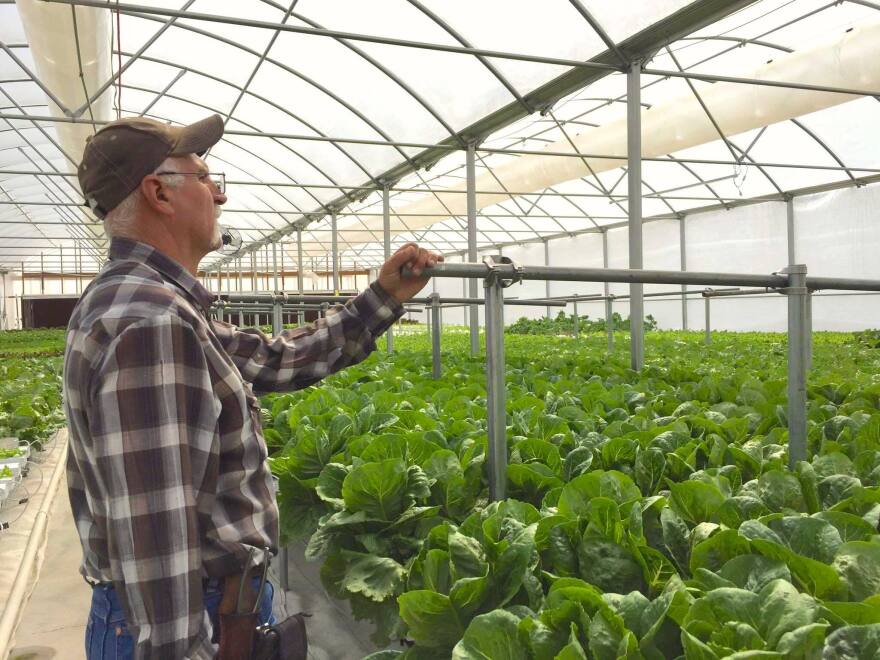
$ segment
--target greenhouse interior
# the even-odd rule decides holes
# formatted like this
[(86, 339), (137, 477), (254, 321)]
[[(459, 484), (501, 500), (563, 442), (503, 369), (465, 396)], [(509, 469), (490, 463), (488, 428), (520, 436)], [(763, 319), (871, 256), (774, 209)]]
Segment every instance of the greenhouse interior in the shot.
[(880, 656), (880, 3), (875, 0), (555, 0), (544, 2), (489, 0), (0, 0), (0, 659), (132, 658), (502, 660), (793, 658), (871, 660)]

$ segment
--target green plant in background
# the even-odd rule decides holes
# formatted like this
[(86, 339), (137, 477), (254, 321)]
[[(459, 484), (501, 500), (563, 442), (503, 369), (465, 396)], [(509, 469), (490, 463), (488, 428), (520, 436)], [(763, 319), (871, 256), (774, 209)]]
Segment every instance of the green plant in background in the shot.
[[(377, 645), (403, 638), (407, 649), (379, 651), (371, 658), (670, 658), (778, 657), (875, 658), (880, 652), (880, 360), (872, 344), (841, 334), (816, 334), (807, 412), (809, 460), (787, 469), (785, 341), (775, 334), (719, 334), (710, 348), (694, 333), (653, 332), (647, 339), (647, 364), (639, 374), (630, 370), (625, 345), (608, 356), (603, 337), (507, 337), (508, 501), (489, 503), (486, 480), (486, 395), (483, 357), (470, 357), (466, 333), (444, 333), (443, 378), (433, 381), (427, 336), (398, 337), (398, 353), (391, 358), (380, 353), (306, 391), (263, 396), (264, 432), (279, 482), (283, 537), (305, 543), (308, 558), (322, 561), (321, 578), (331, 595), (348, 602), (355, 616), (373, 621)], [(61, 423), (60, 358), (16, 358), (0, 362), (0, 435), (14, 435), (37, 446)]]
[(38, 449), (65, 422), (61, 402), (61, 377), (62, 359), (58, 357), (4, 359), (0, 364), (0, 437), (15, 436), (21, 442), (27, 443)]
[(63, 355), (65, 343), (65, 331), (62, 327), (53, 329), (23, 330), (8, 330), (0, 332), (0, 358), (21, 357), (50, 357)]
[[(530, 319), (523, 317), (505, 328), (505, 332), (513, 334), (538, 335), (571, 335), (574, 330), (574, 315), (559, 311), (555, 318), (542, 317), (537, 319)], [(578, 331), (586, 333), (605, 332), (607, 327), (604, 319), (591, 319), (588, 315), (578, 316)], [(612, 330), (617, 331), (630, 331), (630, 318), (624, 319), (616, 311), (612, 315)], [(644, 323), (645, 331), (657, 330), (657, 322), (652, 315), (646, 315)]]
[(852, 333), (855, 341), (869, 348), (880, 348), (880, 330), (874, 329), (869, 329), (862, 331)]
[(808, 436), (812, 459), (789, 472), (786, 459), (785, 348), (778, 334), (720, 335), (710, 350), (694, 334), (655, 332), (648, 337), (648, 362), (641, 374), (630, 371), (624, 347), (607, 357), (603, 338), (507, 337), (508, 502), (489, 504), (484, 476), (486, 451), (485, 382), (482, 358), (469, 357), (466, 334), (444, 333), (443, 379), (430, 379), (430, 348), (425, 336), (400, 337), (394, 358), (379, 354), (307, 391), (264, 397), (285, 534), (308, 542), (308, 556), (323, 560), (322, 577), (331, 595), (350, 601), (355, 616), (374, 620), (378, 644), (401, 637), (413, 645), (406, 651), (379, 651), (373, 658), (506, 658), (727, 657), (740, 652), (762, 657), (873, 657), (880, 640), (880, 387), (874, 349), (856, 346), (844, 335), (817, 335), (809, 395)]

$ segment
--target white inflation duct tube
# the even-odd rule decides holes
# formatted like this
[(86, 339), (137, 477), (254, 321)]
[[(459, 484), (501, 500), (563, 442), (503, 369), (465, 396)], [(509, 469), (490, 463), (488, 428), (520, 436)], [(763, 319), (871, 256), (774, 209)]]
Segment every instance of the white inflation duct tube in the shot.
[[(880, 20), (858, 26), (842, 36), (780, 57), (754, 71), (741, 75), (747, 78), (872, 91), (880, 88)], [(732, 136), (861, 98), (853, 95), (787, 88), (718, 82), (699, 89), (701, 97), (726, 136)], [(718, 133), (693, 93), (642, 110), (642, 157), (658, 157), (717, 140)], [(477, 210), (510, 199), (504, 189), (522, 192), (537, 192), (552, 186), (589, 175), (589, 170), (582, 159), (562, 156), (524, 155), (477, 177), (476, 190), (485, 192), (476, 195)], [(404, 214), (407, 229), (392, 215), (392, 232), (397, 233), (427, 227), (455, 215), (466, 216), (466, 194), (438, 191), (395, 211)], [(626, 155), (626, 117), (611, 123), (588, 130), (572, 138), (579, 153)], [(366, 231), (382, 232), (382, 218), (364, 217), (347, 219), (339, 226), (341, 242), (363, 245)], [(624, 160), (586, 158), (586, 162), (596, 174), (626, 165)], [(568, 140), (547, 145), (546, 152), (575, 152)], [(314, 232), (316, 240), (329, 243), (328, 232)], [(458, 184), (448, 190), (464, 191), (467, 184)]]
[[(101, 9), (44, 3), (39, 0), (16, 0), (16, 5), (27, 39), (34, 62), (36, 74), (42, 82), (71, 113), (85, 105), (88, 98), (111, 78), (111, 12)], [(87, 124), (57, 123), (52, 128), (56, 134), (59, 144), (75, 163), (65, 162), (65, 168), (69, 173), (74, 171), (81, 158), (87, 137), (93, 133), (94, 127)], [(115, 88), (111, 85), (90, 107), (96, 121), (112, 118), (112, 98)], [(70, 115), (47, 98), (50, 116), (65, 118)], [(85, 108), (80, 116), (90, 120), (89, 108)], [(76, 30), (74, 30), (73, 11), (76, 15)], [(83, 74), (80, 78), (80, 60)]]

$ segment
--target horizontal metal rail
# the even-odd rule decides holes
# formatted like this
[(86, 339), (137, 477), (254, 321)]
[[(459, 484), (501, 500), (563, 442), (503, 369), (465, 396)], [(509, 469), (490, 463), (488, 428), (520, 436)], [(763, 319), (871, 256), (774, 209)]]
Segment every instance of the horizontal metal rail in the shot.
[[(880, 168), (803, 163), (771, 162), (745, 160), (740, 162), (728, 159), (671, 158), (663, 156), (649, 157), (644, 155), (641, 161), (674, 164), (714, 165), (764, 168), (856, 172), (874, 174), (880, 173)], [(297, 134), (275, 134), (264, 132), (230, 130), (224, 131), (224, 135), (237, 135), (277, 139), (311, 141), (407, 148), (432, 148), (436, 146), (385, 140), (379, 140), (341, 137), (335, 138)], [(497, 148), (482, 147), (475, 150), (481, 153), (491, 154), (548, 156), (583, 159), (626, 161), (626, 157), (621, 155), (589, 153), (577, 151), (554, 151), (531, 149)], [(76, 120), (45, 116), (33, 116), (4, 113), (0, 112), (0, 120), (25, 120), (34, 122), (65, 123), (100, 125), (108, 124), (112, 120)], [(440, 192), (454, 194), (466, 194), (466, 190), (435, 190), (425, 192)], [(487, 194), (505, 195), (509, 193), (503, 190), (483, 191)], [(517, 192), (508, 194), (516, 196), (526, 194), (540, 194), (539, 190), (529, 193)], [(19, 203), (25, 205), (40, 205), (35, 202), (16, 201), (6, 203)], [(625, 199), (625, 195), (602, 195), (606, 197)], [(314, 211), (304, 215), (323, 215), (327, 212)], [(302, 211), (281, 211), (285, 213), (298, 214)], [(464, 147), (453, 147), (450, 151), (460, 151)], [(270, 185), (257, 182), (253, 185)], [(356, 186), (346, 187), (342, 187), (354, 190)], [(77, 204), (67, 204), (71, 206), (86, 206)], [(717, 199), (713, 197), (700, 199)], [(736, 200), (729, 199), (730, 204)], [(374, 188), (377, 192), (381, 188)], [(648, 198), (653, 196), (647, 193)]]
[(746, 289), (741, 289), (737, 291), (729, 291), (708, 289), (701, 291), (703, 298), (732, 297), (762, 295), (771, 293), (780, 294), (784, 294), (783, 291), (765, 287), (766, 288)]
[[(314, 303), (319, 305), (323, 303), (335, 304), (339, 303), (344, 304), (355, 296), (345, 296), (294, 294), (281, 292), (277, 294), (222, 293), (223, 299), (232, 303), (259, 303), (270, 305), (277, 303), (285, 304), (306, 303)], [(512, 299), (505, 300), (505, 304), (525, 306), (545, 306), (564, 307), (566, 303), (553, 301)], [(440, 298), (442, 305), (453, 304), (461, 305), (484, 304), (486, 300), (482, 298), (460, 297)], [(433, 300), (429, 297), (408, 299), (407, 304), (414, 304), (431, 305)]]
[[(664, 284), (688, 284), (783, 287), (787, 285), (788, 280), (785, 275), (766, 275), (704, 272), (590, 268), (576, 268), (541, 266), (520, 266), (513, 264), (497, 264), (492, 268), (483, 263), (442, 263), (423, 271), (427, 275), (434, 277), (484, 278), (494, 271), (502, 280), (535, 280)], [(880, 291), (880, 282), (875, 282), (876, 285)]]
[[(519, 266), (515, 264), (495, 264), (492, 268), (484, 263), (442, 263), (424, 270), (424, 274), (434, 277), (483, 278), (493, 274), (504, 280), (538, 280), (661, 284), (721, 285), (739, 287), (746, 286), (778, 289), (788, 287), (789, 278), (787, 274), (777, 273), (766, 275), (758, 274), (624, 269), (574, 268), (542, 266)], [(832, 289), (847, 290), (880, 291), (880, 280), (871, 280), (850, 278), (808, 277), (806, 286), (812, 290)]]
[[(585, 295), (563, 296), (554, 296), (543, 300), (560, 300), (572, 303), (575, 302), (588, 302), (608, 300), (625, 300), (630, 298), (630, 294), (622, 295), (609, 294), (607, 297), (603, 294), (583, 294)], [(683, 295), (704, 295), (708, 291), (741, 291), (741, 289), (735, 287), (728, 289), (698, 289), (687, 291), (654, 292), (643, 294), (643, 297), (656, 297), (675, 296), (679, 298)]]
[[(555, 307), (562, 308), (566, 307), (566, 303), (562, 301), (530, 300), (510, 300), (504, 299), (504, 305), (547, 307)], [(456, 302), (451, 298), (449, 303), (444, 302), (439, 306), (442, 308), (453, 308), (466, 307), (472, 304), (484, 304), (484, 299), (474, 299), (480, 301), (475, 303), (463, 302)]]

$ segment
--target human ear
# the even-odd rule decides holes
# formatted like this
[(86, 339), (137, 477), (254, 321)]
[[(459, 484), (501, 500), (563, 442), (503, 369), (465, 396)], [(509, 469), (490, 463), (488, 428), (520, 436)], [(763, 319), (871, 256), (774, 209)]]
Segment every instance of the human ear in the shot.
[(144, 178), (141, 182), (140, 189), (146, 204), (153, 212), (164, 215), (173, 215), (174, 209), (169, 199), (168, 189), (163, 183), (160, 177), (151, 175)]

